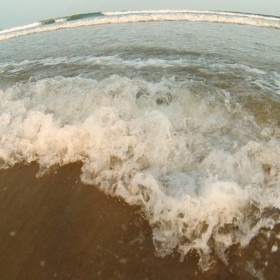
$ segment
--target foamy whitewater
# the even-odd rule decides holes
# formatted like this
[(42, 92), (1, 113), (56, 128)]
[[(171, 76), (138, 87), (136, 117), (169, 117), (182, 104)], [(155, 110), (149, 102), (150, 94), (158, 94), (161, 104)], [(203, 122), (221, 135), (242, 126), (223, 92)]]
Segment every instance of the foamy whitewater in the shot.
[[(199, 255), (201, 270), (208, 270), (214, 255), (230, 266), (228, 254), (230, 248), (235, 245), (242, 249), (264, 230), (270, 233), (266, 241), (266, 250), (272, 254), (277, 253), (277, 232), (273, 229), (280, 223), (280, 129), (279, 125), (280, 63), (280, 19), (275, 17), (219, 12), (177, 11), (138, 11), (127, 12), (80, 15), (21, 28), (1, 31), (0, 74), (0, 159), (2, 168), (7, 168), (19, 163), (27, 164), (35, 161), (40, 164), (39, 177), (54, 168), (75, 162), (83, 162), (81, 179), (84, 183), (96, 186), (109, 195), (122, 197), (128, 204), (140, 206), (153, 231), (153, 240), (157, 254), (163, 256), (176, 252), (183, 258), (192, 250), (196, 250)], [(248, 271), (256, 278), (264, 280), (268, 257), (248, 259)], [(64, 28), (58, 31), (41, 33)], [(13, 38), (29, 34), (33, 35)]]
[(31, 24), (8, 29), (0, 31), (0, 41), (3, 40), (25, 35), (61, 29), (85, 26), (107, 24), (143, 22), (170, 21), (210, 22), (246, 25), (250, 25), (258, 27), (267, 27), (280, 29), (280, 17), (237, 13), (228, 12), (184, 10), (145, 10), (143, 11), (108, 12), (100, 12), (94, 13), (73, 15), (73, 16), (45, 20)]

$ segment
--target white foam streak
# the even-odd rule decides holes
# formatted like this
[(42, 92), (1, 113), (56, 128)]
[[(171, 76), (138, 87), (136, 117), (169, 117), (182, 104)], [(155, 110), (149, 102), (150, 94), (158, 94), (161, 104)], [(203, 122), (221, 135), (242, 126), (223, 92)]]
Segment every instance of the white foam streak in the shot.
[[(14, 32), (19, 32), (17, 31), (33, 28), (41, 25), (41, 23), (40, 22), (36, 22), (34, 23), (22, 26), (20, 26), (12, 28), (7, 29), (0, 31), (0, 35), (3, 34)], [(1, 39), (1, 35), (0, 37)]]
[(0, 40), (4, 40), (25, 35), (62, 29), (87, 26), (105, 24), (130, 23), (141, 22), (168, 21), (180, 21), (203, 22), (224, 23), (248, 25), (260, 27), (280, 28), (280, 21), (276, 18), (269, 18), (258, 16), (249, 16), (249, 15), (213, 12), (175, 11), (145, 11), (139, 12), (126, 12), (123, 14), (118, 14), (110, 16), (99, 17), (97, 18), (72, 21), (66, 21), (48, 25), (34, 26), (36, 27), (27, 29), (20, 27), (13, 32), (6, 32), (0, 35)]
[(58, 23), (63, 22), (67, 20), (67, 18), (57, 18), (59, 19), (55, 19), (55, 23)]

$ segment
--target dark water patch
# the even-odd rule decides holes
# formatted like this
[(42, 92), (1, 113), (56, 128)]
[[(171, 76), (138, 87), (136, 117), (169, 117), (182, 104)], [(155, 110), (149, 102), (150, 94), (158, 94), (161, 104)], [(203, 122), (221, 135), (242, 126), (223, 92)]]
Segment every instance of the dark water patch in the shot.
[(104, 16), (102, 12), (96, 12), (92, 13), (88, 13), (82, 14), (78, 14), (67, 17), (67, 21), (80, 20), (80, 19), (91, 18), (97, 17)]
[(48, 19), (46, 20), (42, 20), (41, 23), (43, 25), (54, 24), (55, 23), (55, 19)]

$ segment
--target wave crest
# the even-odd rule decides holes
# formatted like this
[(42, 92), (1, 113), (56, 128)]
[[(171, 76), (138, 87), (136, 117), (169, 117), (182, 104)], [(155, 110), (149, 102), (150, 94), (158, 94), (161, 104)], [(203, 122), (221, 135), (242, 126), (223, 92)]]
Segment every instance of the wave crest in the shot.
[(62, 29), (71, 28), (94, 25), (105, 24), (132, 23), (137, 22), (173, 21), (209, 22), (216, 23), (237, 24), (280, 29), (280, 18), (269, 16), (255, 15), (238, 13), (222, 12), (204, 11), (182, 10), (154, 10), (146, 11), (136, 11), (114, 12), (100, 12), (74, 15), (67, 17), (55, 19), (51, 19), (27, 25), (4, 30), (0, 32), (0, 41), (21, 36), (37, 33)]

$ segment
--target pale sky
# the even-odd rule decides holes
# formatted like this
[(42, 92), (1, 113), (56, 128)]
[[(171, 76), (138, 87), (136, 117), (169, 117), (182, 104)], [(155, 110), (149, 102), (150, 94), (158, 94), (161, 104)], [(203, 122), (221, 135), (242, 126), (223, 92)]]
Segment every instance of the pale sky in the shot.
[(40, 20), (71, 15), (75, 14), (102, 11), (140, 10), (147, 9), (186, 9), (209, 10), (237, 11), (242, 12), (256, 13), (280, 16), (280, 0), (0, 0), (0, 29), (12, 27), (32, 23)]

